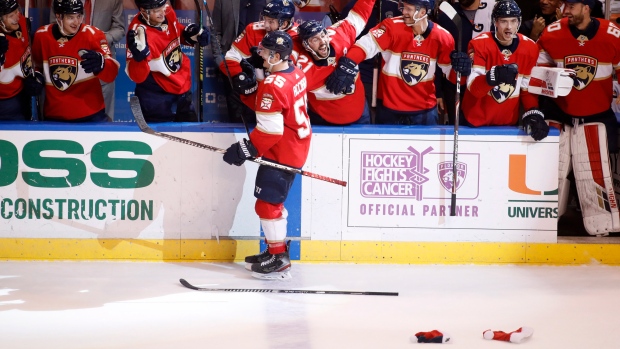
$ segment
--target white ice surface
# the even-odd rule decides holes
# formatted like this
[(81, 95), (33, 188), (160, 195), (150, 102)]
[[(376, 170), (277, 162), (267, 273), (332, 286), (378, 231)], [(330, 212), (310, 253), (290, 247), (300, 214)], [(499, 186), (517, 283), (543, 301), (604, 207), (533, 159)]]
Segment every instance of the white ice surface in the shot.
[[(241, 264), (119, 262), (18, 262), (0, 262), (0, 349), (116, 349), (238, 348), (242, 349), (309, 348), (330, 349), (442, 347), (453, 348), (583, 348), (605, 349), (620, 348), (617, 332), (620, 325), (620, 267), (594, 265), (569, 267), (505, 265), (489, 266), (459, 265), (405, 265), (293, 264), (291, 281), (264, 281), (253, 279)], [(399, 292), (399, 297), (342, 295), (234, 293), (197, 292), (182, 287), (178, 282), (179, 277), (197, 285), (216, 288), (265, 288)], [(535, 334), (526, 342), (518, 344), (483, 340), (482, 332), (487, 329), (512, 331), (522, 326), (531, 326)], [(412, 333), (437, 329), (450, 333), (453, 341), (449, 344), (415, 344), (408, 341)]]

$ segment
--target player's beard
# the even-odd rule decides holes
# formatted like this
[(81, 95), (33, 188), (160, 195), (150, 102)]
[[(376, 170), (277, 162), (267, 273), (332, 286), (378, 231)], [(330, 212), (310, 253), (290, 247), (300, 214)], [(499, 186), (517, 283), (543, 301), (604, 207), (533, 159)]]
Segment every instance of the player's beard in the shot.
[(581, 25), (584, 21), (584, 15), (580, 13), (581, 14), (573, 15), (569, 15), (568, 18), (569, 25), (573, 26), (577, 26)]

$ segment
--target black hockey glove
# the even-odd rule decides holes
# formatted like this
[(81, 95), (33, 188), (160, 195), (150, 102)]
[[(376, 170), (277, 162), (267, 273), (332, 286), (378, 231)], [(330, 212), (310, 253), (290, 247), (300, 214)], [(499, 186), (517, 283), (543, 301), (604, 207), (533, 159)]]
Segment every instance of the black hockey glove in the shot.
[(254, 46), (250, 48), (250, 50), (251, 56), (246, 60), (255, 68), (260, 69), (264, 69), (264, 60), (258, 53), (258, 47)]
[(4, 65), (5, 61), (6, 52), (8, 51), (9, 46), (9, 42), (6, 38), (5, 35), (0, 33), (0, 66)]
[(80, 49), (78, 53), (82, 59), (81, 63), (80, 63), (82, 67), (86, 73), (92, 73), (95, 75), (99, 74), (104, 68), (105, 64), (105, 59), (101, 53), (92, 50)]
[(231, 165), (241, 166), (246, 160), (255, 158), (258, 154), (258, 152), (251, 142), (244, 138), (243, 140), (232, 144), (226, 151), (223, 156), (223, 160), (227, 163)]
[(133, 57), (133, 58), (137, 63), (145, 59), (150, 55), (150, 50), (146, 38), (146, 33), (143, 27), (138, 27), (137, 30), (129, 30), (127, 34), (127, 46)]
[(522, 120), (524, 128), (526, 133), (530, 135), (535, 141), (539, 141), (543, 139), (547, 136), (549, 132), (549, 128), (548, 124), (544, 120), (544, 114), (539, 109), (533, 108), (524, 113)]
[(202, 47), (209, 45), (209, 30), (205, 27), (200, 28), (197, 24), (192, 23), (185, 27), (183, 34), (184, 37), (187, 42), (193, 45), (198, 44)]
[(339, 59), (338, 64), (334, 72), (330, 74), (325, 83), (326, 89), (333, 94), (350, 94), (354, 92), (355, 78), (359, 71), (359, 69), (354, 61), (344, 56)]
[(487, 83), (491, 86), (497, 86), (502, 83), (513, 84), (518, 74), (518, 66), (513, 63), (513, 64), (494, 66), (486, 73), (486, 79)]
[(34, 71), (34, 75), (28, 76), (23, 80), (24, 86), (24, 91), (31, 96), (36, 96), (40, 95), (45, 85), (45, 80), (43, 74), (37, 71)]
[(240, 62), (243, 72), (237, 75), (232, 78), (233, 86), (234, 91), (235, 91), (241, 95), (250, 95), (256, 91), (258, 86), (255, 75), (254, 68), (251, 64), (244, 59)]
[(455, 72), (459, 72), (463, 76), (469, 76), (471, 72), (472, 62), (469, 56), (464, 52), (460, 52), (455, 50), (451, 52), (450, 56), (452, 68)]

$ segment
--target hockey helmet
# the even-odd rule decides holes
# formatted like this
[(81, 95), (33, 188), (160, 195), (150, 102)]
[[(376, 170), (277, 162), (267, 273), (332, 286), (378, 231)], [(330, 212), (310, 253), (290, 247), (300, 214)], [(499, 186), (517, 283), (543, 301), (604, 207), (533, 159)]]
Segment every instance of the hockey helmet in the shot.
[(492, 13), (492, 17), (493, 21), (497, 21), (500, 18), (506, 18), (517, 17), (521, 23), (521, 11), (517, 3), (513, 0), (501, 0), (496, 3), (493, 8)]
[(291, 21), (295, 14), (295, 7), (292, 0), (273, 0), (263, 8), (262, 14), (264, 17), (268, 17), (280, 20), (286, 20)]
[(296, 7), (300, 8), (300, 9), (306, 6), (311, 0), (292, 0), (292, 1)]
[(84, 14), (84, 6), (81, 0), (53, 0), (53, 9), (55, 14)]
[[(428, 14), (434, 10), (434, 0), (401, 0), (401, 3), (406, 3), (408, 4), (422, 7), (426, 9)], [(402, 6), (403, 5), (399, 6), (402, 7)]]
[(314, 20), (310, 20), (305, 22), (304, 22), (298, 26), (299, 37), (304, 41), (306, 41), (316, 35), (325, 31), (325, 28), (321, 22)]
[(135, 3), (138, 8), (147, 10), (159, 8), (165, 5), (167, 1), (168, 0), (135, 0)]
[(19, 6), (16, 0), (0, 0), (0, 16), (3, 16), (13, 12), (19, 8)]
[(260, 48), (269, 50), (275, 52), (279, 53), (282, 60), (287, 60), (291, 54), (293, 49), (293, 43), (291, 38), (289, 34), (283, 31), (273, 31), (266, 34), (263, 38), (260, 44)]

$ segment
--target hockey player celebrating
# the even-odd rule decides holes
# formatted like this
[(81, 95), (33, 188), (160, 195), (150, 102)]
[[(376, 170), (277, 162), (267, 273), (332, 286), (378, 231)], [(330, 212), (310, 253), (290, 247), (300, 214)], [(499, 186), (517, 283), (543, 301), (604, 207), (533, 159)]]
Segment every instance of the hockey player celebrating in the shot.
[[(255, 68), (262, 70), (263, 60), (256, 52), (256, 48), (267, 32), (278, 30), (286, 31), (294, 39), (297, 35), (297, 27), (294, 22), (295, 6), (292, 0), (273, 0), (263, 8), (261, 21), (248, 24), (245, 29), (235, 40), (229, 50), (225, 55), (225, 61), (216, 60), (219, 64), (220, 70), (225, 74), (230, 76), (235, 94), (231, 94), (227, 97), (231, 114), (242, 113), (254, 119), (252, 111), (237, 111), (238, 108), (247, 109), (239, 99), (238, 94), (242, 96), (250, 95), (256, 91), (257, 83), (254, 72)], [(294, 50), (290, 58), (296, 62), (297, 54)], [(302, 2), (298, 2), (301, 7), (306, 5)]]
[(428, 15), (434, 8), (434, 0), (403, 0), (402, 16), (385, 19), (366, 35), (359, 39), (355, 46), (350, 50), (345, 59), (341, 59), (336, 70), (326, 86), (328, 90), (337, 93), (341, 85), (338, 81), (338, 75), (366, 59), (371, 58), (380, 52), (384, 62), (378, 87), (383, 92), (383, 105), (378, 107), (376, 124), (403, 124), (434, 125), (438, 123), (437, 103), (434, 83), (436, 64), (448, 75), (450, 68), (450, 54), (454, 47), (454, 40), (448, 32), (428, 19)]
[(42, 73), (45, 78), (45, 93), (44, 112), (46, 120), (55, 121), (80, 122), (101, 122), (110, 121), (105, 112), (105, 106), (100, 81), (111, 82), (117, 77), (119, 65), (111, 56), (104, 32), (96, 28), (82, 23), (84, 8), (81, 0), (53, 0), (53, 6), (57, 23), (44, 26), (37, 30), (33, 39), (32, 56), (37, 74)]
[(193, 104), (191, 89), (191, 71), (189, 58), (182, 52), (181, 45), (195, 45), (206, 46), (209, 42), (209, 33), (206, 28), (201, 28), (195, 24), (185, 26), (178, 21), (175, 13), (170, 7), (166, 0), (134, 0), (140, 12), (133, 19), (129, 26), (127, 37), (127, 64), (126, 71), (131, 80), (136, 83), (135, 94), (139, 98), (142, 111), (147, 122), (197, 121), (197, 116)]
[(467, 81), (467, 89), (464, 96), (462, 111), (468, 124), (476, 127), (490, 125), (516, 126), (519, 121), (519, 100), (526, 111), (522, 118), (524, 126), (535, 140), (539, 141), (547, 136), (549, 128), (545, 122), (543, 113), (538, 109), (538, 99), (536, 95), (530, 94), (527, 90), (532, 69), (536, 64), (538, 53), (537, 46), (532, 40), (517, 32), (521, 21), (521, 13), (520, 9), (514, 0), (501, 0), (494, 5), (492, 16), (495, 27), (495, 33), (487, 32), (478, 36), (470, 42), (468, 50), (473, 59), (473, 70)]
[[(24, 120), (29, 119), (31, 114), (30, 105), (30, 94), (40, 94), (43, 85), (34, 80), (29, 46), (30, 38), (27, 31), (26, 19), (21, 13), (16, 0), (0, 0), (0, 85), (3, 85), (0, 89), (0, 120)], [(38, 74), (40, 81), (42, 81), (42, 76)]]
[[(259, 83), (253, 105), (257, 119), (257, 125), (248, 138), (233, 144), (226, 151), (222, 159), (229, 164), (241, 166), (245, 160), (260, 156), (265, 160), (301, 169), (308, 155), (312, 132), (306, 110), (307, 97), (306, 92), (306, 78), (302, 71), (288, 62), (293, 48), (292, 38), (285, 31), (270, 31), (261, 41), (258, 52), (264, 60), (264, 68), (271, 74)], [(245, 261), (248, 263), (254, 277), (265, 279), (289, 278), (291, 265), (285, 240), (287, 232), (287, 212), (283, 204), (295, 177), (294, 173), (287, 172), (268, 166), (261, 165), (258, 170), (254, 194), (256, 198), (255, 210), (259, 217), (268, 248), (260, 254), (246, 257)]]
[[(354, 123), (370, 123), (370, 113), (365, 97), (363, 84), (359, 76), (359, 69), (355, 63), (343, 55), (354, 45), (356, 39), (364, 29), (373, 8), (375, 0), (359, 0), (346, 18), (325, 29), (322, 23), (315, 21), (309, 21), (302, 23), (299, 27), (299, 39), (295, 42), (296, 46), (302, 45), (303, 49), (299, 48), (298, 66), (305, 72), (308, 82), (310, 119), (313, 125), (344, 125)], [(331, 86), (337, 93), (329, 92), (325, 85)], [(335, 62), (339, 62), (337, 70)]]
[(547, 26), (538, 41), (540, 52), (538, 59), (539, 65), (573, 69), (576, 73), (572, 90), (567, 96), (554, 99), (543, 105), (547, 118), (553, 120), (549, 124), (560, 127), (559, 191), (558, 195), (559, 217), (565, 210), (568, 199), (569, 182), (566, 178), (571, 169), (571, 160), (585, 228), (590, 235), (607, 235), (611, 232), (620, 232), (620, 219), (612, 183), (609, 153), (617, 151), (617, 122), (610, 107), (613, 96), (612, 75), (615, 69), (617, 77), (620, 70), (620, 28), (615, 24), (607, 20), (591, 17), (591, 12), (595, 5), (595, 0), (565, 0), (564, 18)]

